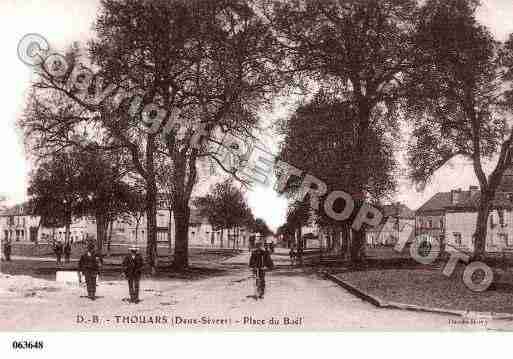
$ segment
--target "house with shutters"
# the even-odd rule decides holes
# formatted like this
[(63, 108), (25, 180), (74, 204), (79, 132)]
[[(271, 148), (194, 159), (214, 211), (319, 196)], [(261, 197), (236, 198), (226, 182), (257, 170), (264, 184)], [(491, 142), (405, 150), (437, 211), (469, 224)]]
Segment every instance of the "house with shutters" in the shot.
[[(440, 192), (436, 194), (420, 207), (415, 213), (415, 235), (427, 234), (443, 242), (447, 251), (459, 250), (464, 251), (472, 251), (474, 247), (474, 234), (476, 226), (480, 192), (478, 186), (470, 186), (468, 190), (456, 189), (446, 192)], [(487, 225), (486, 251), (493, 252), (499, 252), (513, 250), (513, 183), (510, 175), (505, 177), (493, 201)]]

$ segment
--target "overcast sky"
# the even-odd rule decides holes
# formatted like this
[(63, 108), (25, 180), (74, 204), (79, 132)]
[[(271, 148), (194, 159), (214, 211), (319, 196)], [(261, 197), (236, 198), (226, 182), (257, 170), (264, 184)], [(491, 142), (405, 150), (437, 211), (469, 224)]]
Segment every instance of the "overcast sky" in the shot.
[[(9, 195), (11, 203), (18, 203), (26, 198), (27, 177), (29, 168), (24, 158), (24, 152), (21, 140), (15, 129), (14, 122), (22, 111), (31, 76), (31, 70), (18, 59), (16, 52), (18, 42), (26, 33), (39, 33), (45, 37), (53, 48), (61, 48), (74, 41), (83, 41), (91, 36), (91, 25), (95, 17), (99, 1), (95, 0), (84, 1), (52, 0), (1, 0), (0, 5), (0, 13), (2, 17), (0, 24), (3, 41), (3, 48), (0, 66), (3, 71), (3, 78), (0, 84), (0, 96), (2, 100), (0, 110), (0, 163), (1, 167), (0, 182), (0, 194)], [(449, 190), (453, 188), (464, 188), (477, 183), (471, 167), (460, 159), (455, 159), (452, 164), (440, 170), (423, 192), (418, 192), (404, 180), (400, 180), (400, 186), (396, 199), (404, 202), (414, 210), (436, 192)], [(482, 0), (483, 4), (479, 11), (479, 19), (490, 28), (498, 40), (504, 40), (509, 33), (513, 32), (513, 0)], [(262, 217), (274, 228), (283, 223), (286, 206), (285, 200), (278, 198), (270, 187), (258, 186), (248, 193), (249, 201), (257, 217)], [(271, 119), (283, 116), (288, 112), (283, 108), (277, 108), (275, 114), (268, 117)]]

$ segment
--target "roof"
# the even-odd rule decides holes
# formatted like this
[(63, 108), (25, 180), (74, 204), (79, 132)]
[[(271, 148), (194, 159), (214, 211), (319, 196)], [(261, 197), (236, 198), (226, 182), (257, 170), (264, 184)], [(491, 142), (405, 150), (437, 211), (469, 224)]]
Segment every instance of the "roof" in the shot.
[(29, 215), (29, 208), (28, 203), (21, 203), (23, 204), (18, 204), (14, 206), (6, 208), (1, 211), (0, 212), (0, 216), (8, 216), (25, 215)]
[(442, 211), (451, 204), (451, 192), (440, 192), (437, 193), (427, 201), (419, 208), (418, 208), (416, 212), (438, 211)]
[[(478, 208), (480, 197), (480, 192), (463, 191), (459, 191), (457, 200), (453, 204), (452, 197), (452, 192), (439, 192), (432, 197), (419, 208), (416, 212), (442, 211), (449, 210), (477, 210)], [(492, 208), (513, 208), (513, 198), (512, 196), (513, 192), (503, 192), (501, 191), (496, 193), (496, 195), (492, 203)]]
[(384, 217), (391, 217), (408, 218), (413, 219), (415, 214), (412, 210), (405, 205), (401, 203), (397, 203), (393, 204), (385, 205), (381, 206), (381, 210)]

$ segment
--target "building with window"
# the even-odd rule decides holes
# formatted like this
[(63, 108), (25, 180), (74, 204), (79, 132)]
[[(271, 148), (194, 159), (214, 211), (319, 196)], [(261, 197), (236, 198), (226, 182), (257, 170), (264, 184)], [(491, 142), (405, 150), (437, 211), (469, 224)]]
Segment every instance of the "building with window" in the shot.
[[(50, 243), (56, 240), (65, 241), (65, 227), (47, 228), (41, 225), (40, 217), (31, 215), (26, 204), (21, 204), (0, 212), (0, 236), (1, 241), (8, 240), (23, 243)], [(223, 231), (215, 230), (206, 218), (200, 215), (197, 209), (191, 207), (189, 234), (189, 246), (212, 247), (241, 248), (246, 247), (249, 242), (250, 231), (246, 228), (235, 228)], [(111, 244), (121, 243), (128, 244), (135, 243), (145, 245), (147, 238), (147, 223), (145, 213), (138, 216), (122, 216), (110, 224), (107, 230), (107, 234), (111, 239)], [(168, 244), (171, 239), (171, 246), (174, 247), (175, 229), (172, 213), (159, 201), (157, 213), (157, 242)], [(96, 238), (97, 233), (95, 219), (90, 217), (74, 218), (70, 231), (70, 241), (77, 242), (90, 238)]]
[(400, 240), (402, 244), (413, 239), (415, 222), (415, 213), (405, 205), (401, 203), (395, 203), (379, 207), (383, 216), (381, 223), (377, 226), (370, 228), (366, 231), (366, 244), (372, 247), (383, 246), (393, 246)]
[[(56, 240), (64, 241), (65, 235), (65, 227), (55, 228), (46, 228), (41, 225), (39, 216), (33, 216), (26, 204), (20, 204), (4, 210), (0, 214), (0, 235), (2, 240), (9, 240), (14, 243), (18, 242), (23, 243), (47, 243)], [(87, 235), (95, 236), (96, 227), (93, 219), (85, 218), (75, 218), (70, 228), (70, 239), (73, 241), (80, 241), (85, 239)]]
[[(478, 186), (470, 186), (468, 190), (456, 189), (449, 192), (440, 192), (436, 194), (420, 207), (415, 214), (415, 235), (426, 234), (439, 239), (445, 244), (447, 251), (456, 250), (472, 251), (474, 247), (474, 234), (476, 226), (480, 192)], [(504, 180), (492, 203), (492, 209), (489, 215), (487, 226), (486, 250), (492, 252), (508, 250), (513, 250), (513, 187)]]

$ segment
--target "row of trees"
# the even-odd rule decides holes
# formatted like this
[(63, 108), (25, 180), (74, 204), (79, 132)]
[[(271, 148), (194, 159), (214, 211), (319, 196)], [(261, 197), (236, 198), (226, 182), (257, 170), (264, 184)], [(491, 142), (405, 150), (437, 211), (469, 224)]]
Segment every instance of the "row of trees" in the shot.
[[(208, 219), (214, 230), (220, 231), (220, 235), (221, 247), (223, 247), (225, 229), (230, 237), (230, 230), (233, 237), (238, 234), (240, 228), (245, 228), (251, 233), (258, 233), (263, 236), (271, 235), (271, 232), (264, 221), (259, 218), (255, 218), (241, 190), (235, 184), (231, 178), (212, 186), (209, 193), (203, 197), (199, 197), (194, 200), (195, 207), (199, 209), (200, 214)], [(234, 240), (234, 247), (235, 242), (238, 238)]]
[(50, 228), (65, 227), (65, 241), (70, 241), (70, 227), (74, 218), (91, 217), (95, 219), (97, 234), (97, 246), (101, 250), (103, 244), (109, 242), (108, 227), (112, 229), (114, 221), (119, 219), (129, 221), (144, 210), (141, 206), (143, 194), (124, 181), (126, 174), (118, 158), (111, 156), (107, 158), (102, 154), (92, 151), (66, 151), (55, 155), (40, 164), (31, 176), (28, 191), (30, 198), (29, 207), (32, 212), (41, 216), (40, 225)]
[[(257, 111), (271, 102), (271, 97), (284, 86), (289, 75), (279, 70), (286, 58), (279, 48), (271, 27), (255, 10), (252, 2), (243, 0), (154, 2), (126, 0), (102, 0), (94, 27), (96, 33), (85, 49), (73, 45), (60, 61), (46, 61), (36, 68), (37, 74), (26, 115), (20, 122), (29, 152), (39, 159), (57, 154), (69, 147), (85, 152), (91, 149), (107, 154), (114, 150), (125, 158), (126, 170), (134, 175), (144, 188), (148, 238), (147, 249), (148, 262), (154, 267), (156, 250), (156, 208), (159, 189), (158, 172), (165, 169), (175, 226), (175, 243), (174, 264), (177, 269), (188, 267), (188, 233), (191, 195), (198, 180), (197, 164), (208, 159), (235, 177), (236, 169), (225, 167), (213, 147), (223, 146), (222, 139), (227, 133), (252, 140), (257, 126)], [(201, 124), (203, 141), (195, 141), (194, 124)], [(170, 124), (176, 118), (181, 123), (180, 129)], [(84, 137), (91, 146), (83, 147)], [(89, 73), (84, 67), (95, 70)], [(83, 69), (78, 76), (77, 69)]]
[[(474, 256), (479, 257), (484, 254), (487, 220), (495, 194), (505, 169), (512, 165), (513, 147), (513, 128), (510, 120), (513, 107), (511, 84), (513, 69), (513, 35), (504, 43), (495, 40), (490, 31), (475, 19), (479, 2), (474, 0), (430, 0), (418, 3), (412, 0), (358, 1), (312, 1), (275, 3), (268, 15), (280, 37), (281, 44), (288, 49), (294, 69), (322, 88), (313, 100), (300, 107), (284, 126), (285, 137), (280, 156), (284, 160), (323, 180), (328, 186), (328, 191), (343, 190), (359, 197), (365, 196), (377, 201), (388, 196), (395, 188), (396, 167), (392, 154), (400, 123), (413, 131), (407, 150), (410, 180), (425, 185), (438, 169), (455, 157), (463, 157), (471, 162), (480, 185), (480, 192)], [(285, 190), (293, 198), (287, 227), (298, 228), (306, 219), (304, 205), (310, 198), (297, 198), (298, 179), (291, 179)], [(352, 257), (357, 260), (364, 237), (364, 231), (344, 235), (351, 239)], [(319, 225), (344, 233), (346, 224), (334, 222), (317, 212)], [(484, 172), (483, 164), (489, 160), (495, 163), (489, 175)], [(302, 128), (309, 122), (308, 132)], [(357, 209), (363, 200), (357, 199)]]
[[(416, 182), (426, 182), (450, 157), (463, 156), (472, 160), (481, 188), (478, 228), (476, 232), (476, 255), (483, 252), (490, 205), (503, 172), (511, 162), (511, 128), (504, 114), (511, 112), (513, 96), (508, 85), (512, 78), (513, 38), (503, 44), (495, 41), (488, 30), (475, 20), (478, 3), (473, 0), (430, 0), (420, 3), (413, 0), (383, 0), (359, 1), (341, 0), (253, 1), (247, 0), (150, 2), (141, 0), (102, 0), (94, 28), (96, 33), (86, 47), (72, 46), (61, 61), (46, 61), (36, 67), (37, 74), (25, 115), (20, 121), (30, 155), (42, 162), (65, 151), (101, 153), (106, 159), (114, 152), (121, 158), (126, 172), (143, 188), (148, 237), (147, 258), (153, 266), (156, 250), (156, 213), (157, 195), (165, 186), (175, 222), (175, 268), (182, 269), (188, 266), (188, 232), (191, 196), (199, 180), (198, 165), (208, 160), (238, 179), (237, 167), (226, 166), (216, 148), (230, 145), (221, 140), (227, 134), (254, 142), (258, 126), (258, 111), (271, 105), (274, 96), (287, 89), (300, 89), (318, 93), (312, 102), (301, 106), (284, 130), (286, 138), (280, 157), (324, 181), (333, 189), (342, 189), (357, 196), (356, 209), (362, 205), (365, 195), (377, 200), (393, 191), (395, 163), (390, 153), (402, 119), (414, 129), (409, 151), (410, 177)], [(364, 231), (351, 231), (350, 236), (355, 260), (364, 241)], [(297, 196), (297, 180), (292, 179), (285, 190), (293, 200), (310, 200)], [(320, 222), (336, 231), (350, 231), (345, 224), (334, 223), (320, 215)], [(497, 159), (495, 170), (487, 177), (481, 163), (491, 158)], [(315, 118), (315, 131), (305, 133), (304, 125)]]

